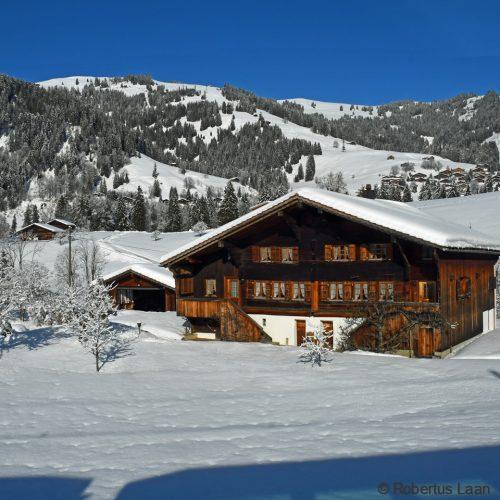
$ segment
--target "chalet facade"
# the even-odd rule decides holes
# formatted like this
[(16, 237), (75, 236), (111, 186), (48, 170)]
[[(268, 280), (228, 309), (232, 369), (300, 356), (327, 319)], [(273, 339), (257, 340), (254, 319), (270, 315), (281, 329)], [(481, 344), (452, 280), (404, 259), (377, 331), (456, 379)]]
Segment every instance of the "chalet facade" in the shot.
[(156, 265), (142, 264), (134, 264), (118, 270), (103, 277), (104, 283), (110, 287), (110, 293), (117, 308), (122, 309), (128, 309), (148, 311), (176, 311), (175, 281), (169, 271)]
[[(325, 329), (340, 332), (350, 318), (364, 318), (370, 304), (384, 304), (394, 309), (394, 315), (388, 321), (388, 334), (405, 320), (404, 312), (420, 315), (439, 315), (444, 319), (440, 326), (423, 321), (414, 327), (411, 335), (402, 341), (401, 348), (415, 355), (427, 356), (455, 345), (475, 335), (494, 328), (495, 284), (494, 267), (500, 254), (500, 241), (491, 241), (487, 236), (433, 217), (405, 204), (359, 198), (313, 189), (302, 189), (267, 204), (167, 255), (162, 260), (162, 265), (169, 267), (175, 277), (178, 314), (187, 317), (195, 330), (205, 332), (210, 328), (215, 337), (225, 340), (270, 341), (285, 345), (300, 345), (311, 326), (322, 322)], [(366, 347), (373, 337), (361, 328), (353, 337), (360, 347)]]
[(26, 240), (50, 240), (57, 236), (63, 234), (64, 230), (58, 227), (45, 223), (32, 223), (27, 226), (23, 227), (16, 232), (16, 235), (20, 238)]

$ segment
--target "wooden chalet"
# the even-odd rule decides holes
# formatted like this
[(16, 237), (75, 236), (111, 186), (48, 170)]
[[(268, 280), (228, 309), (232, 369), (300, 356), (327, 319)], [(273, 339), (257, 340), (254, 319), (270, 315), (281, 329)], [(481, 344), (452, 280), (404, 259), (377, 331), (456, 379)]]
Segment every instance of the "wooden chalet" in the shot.
[(48, 224), (66, 231), (67, 230), (71, 229), (72, 230), (76, 228), (76, 225), (73, 223), (63, 219), (55, 218), (51, 220), (46, 223)]
[(104, 283), (110, 287), (110, 292), (116, 306), (120, 309), (129, 309), (147, 311), (175, 311), (176, 307), (175, 286), (175, 282), (170, 272), (166, 269), (153, 264), (133, 264), (106, 275), (103, 279)]
[(16, 235), (20, 238), (24, 240), (50, 240), (64, 232), (64, 230), (58, 227), (45, 223), (32, 223), (27, 226), (23, 227), (16, 232)]
[[(264, 205), (163, 257), (162, 264), (171, 270), (176, 280), (177, 313), (188, 318), (195, 331), (212, 331), (215, 339), (246, 341), (271, 341), (286, 345), (300, 345), (308, 331), (321, 321), (326, 329), (333, 330), (335, 340), (351, 317), (365, 322), (353, 336), (358, 347), (373, 347), (373, 331), (367, 327), (367, 316), (376, 303), (392, 311), (387, 321), (387, 336), (395, 335), (405, 325), (412, 324), (398, 349), (416, 356), (430, 356), (495, 327), (495, 282), (494, 267), (500, 254), (500, 242), (460, 225), (445, 221), (406, 204), (382, 200), (371, 200), (308, 188), (304, 188)], [(418, 319), (410, 324), (411, 317)]]

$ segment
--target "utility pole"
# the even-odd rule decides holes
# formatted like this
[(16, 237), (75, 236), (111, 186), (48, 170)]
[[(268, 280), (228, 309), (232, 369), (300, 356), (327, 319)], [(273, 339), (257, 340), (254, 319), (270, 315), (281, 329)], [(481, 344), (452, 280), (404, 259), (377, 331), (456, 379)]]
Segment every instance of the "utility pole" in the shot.
[(72, 275), (72, 229), (70, 226), (68, 229), (68, 241), (69, 245), (68, 250), (68, 283), (71, 288), (72, 285), (73, 278)]

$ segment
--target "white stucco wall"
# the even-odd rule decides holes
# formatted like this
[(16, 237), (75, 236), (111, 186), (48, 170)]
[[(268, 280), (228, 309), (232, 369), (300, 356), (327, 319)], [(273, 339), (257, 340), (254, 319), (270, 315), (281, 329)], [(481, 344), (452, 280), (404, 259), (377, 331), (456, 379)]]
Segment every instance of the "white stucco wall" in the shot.
[(320, 321), (332, 321), (334, 334), (334, 348), (338, 338), (338, 334), (346, 319), (342, 317), (317, 317), (295, 316), (273, 315), (252, 314), (248, 315), (253, 318), (274, 341), (282, 345), (297, 345), (296, 320), (306, 320), (306, 331), (314, 325), (319, 325)]

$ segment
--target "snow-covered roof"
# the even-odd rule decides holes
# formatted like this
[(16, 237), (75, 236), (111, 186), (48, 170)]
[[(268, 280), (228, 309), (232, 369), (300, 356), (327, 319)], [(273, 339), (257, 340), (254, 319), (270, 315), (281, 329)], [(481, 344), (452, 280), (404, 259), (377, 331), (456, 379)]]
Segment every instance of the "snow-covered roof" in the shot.
[(56, 227), (46, 223), (33, 223), (19, 229), (17, 232), (20, 232), (31, 228), (34, 226), (36, 226), (55, 233), (63, 232), (65, 231), (60, 228)]
[(105, 282), (109, 282), (127, 273), (132, 272), (145, 278), (147, 278), (161, 284), (171, 288), (175, 288), (175, 280), (171, 272), (167, 269), (156, 264), (136, 263), (121, 268), (102, 277)]
[(374, 200), (357, 197), (311, 188), (303, 188), (287, 194), (252, 211), (208, 233), (195, 241), (165, 255), (161, 259), (162, 265), (167, 265), (212, 243), (234, 232), (243, 226), (257, 222), (285, 206), (301, 201), (306, 204), (316, 206), (327, 211), (405, 238), (451, 250), (494, 251), (500, 252), (500, 237), (493, 237), (432, 215), (406, 203), (384, 200)]
[(75, 224), (73, 222), (66, 220), (58, 218), (54, 218), (50, 220), (49, 223), (57, 221), (55, 222), (57, 222), (70, 226), (75, 226)]

